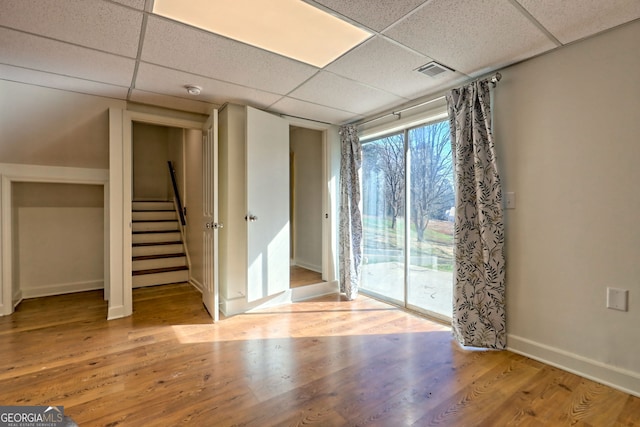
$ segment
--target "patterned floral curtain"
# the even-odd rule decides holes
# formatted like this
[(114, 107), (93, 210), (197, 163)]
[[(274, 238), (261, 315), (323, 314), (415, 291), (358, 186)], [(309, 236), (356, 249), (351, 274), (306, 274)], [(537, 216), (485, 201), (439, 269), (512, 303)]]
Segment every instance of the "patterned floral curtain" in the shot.
[(362, 219), (359, 205), (361, 196), (360, 191), (359, 173), (362, 163), (362, 148), (357, 133), (356, 127), (352, 125), (340, 127), (341, 145), (340, 195), (339, 240), (339, 259), (340, 291), (345, 294), (348, 299), (352, 300), (357, 298), (361, 275), (362, 245)]
[(456, 207), (454, 241), (455, 261), (452, 325), (454, 336), (464, 346), (504, 349), (506, 345), (505, 292), (504, 228), (501, 185), (497, 168), (491, 124), (489, 80), (482, 80), (451, 91), (446, 97), (448, 105), (456, 188)]

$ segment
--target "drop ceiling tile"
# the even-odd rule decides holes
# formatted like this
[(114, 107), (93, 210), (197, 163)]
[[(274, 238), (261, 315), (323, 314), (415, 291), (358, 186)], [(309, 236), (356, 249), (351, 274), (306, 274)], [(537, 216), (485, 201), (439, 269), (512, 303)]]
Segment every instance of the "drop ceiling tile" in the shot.
[(148, 22), (142, 56), (144, 61), (224, 81), (275, 93), (284, 94), (292, 90), (317, 72), (317, 68), (238, 42), (198, 29), (150, 15)]
[(507, 1), (500, 0), (469, 1), (465, 0), (433, 0), (413, 14), (386, 31), (385, 35), (437, 60), (444, 65), (466, 74), (473, 74), (507, 65), (547, 51), (557, 46), (550, 39), (515, 7)]
[(145, 0), (111, 0), (113, 1), (134, 8), (141, 10), (144, 10)]
[(416, 8), (427, 0), (410, 0), (400, 1), (378, 0), (352, 0), (348, 1), (340, 0), (315, 0), (317, 1), (306, 1), (313, 5), (314, 3), (319, 4), (374, 30), (381, 31)]
[(301, 100), (359, 114), (365, 114), (372, 110), (399, 103), (406, 99), (359, 83), (329, 72), (322, 71), (287, 96)]
[(152, 105), (177, 110), (191, 112), (208, 115), (212, 110), (210, 109), (220, 107), (217, 105), (205, 102), (176, 97), (134, 89), (131, 94), (130, 101), (142, 104)]
[(0, 64), (0, 79), (63, 90), (118, 99), (126, 99), (128, 91), (128, 87), (117, 86), (65, 76)]
[(8, 29), (0, 28), (0, 62), (9, 65), (44, 71), (83, 79), (121, 86), (130, 86), (135, 64), (135, 60), (72, 45)]
[[(229, 102), (252, 105), (258, 108), (265, 108), (280, 99), (281, 95), (265, 92), (188, 73), (141, 62), (138, 69), (135, 87), (141, 90), (158, 93), (216, 104), (222, 104)], [(196, 85), (202, 87), (202, 93), (196, 98), (188, 94), (184, 87), (189, 84)]]
[(571, 42), (636, 19), (640, 18), (640, 1), (636, 0), (547, 0), (543, 2), (536, 0), (519, 0), (520, 4), (563, 44)]
[(333, 124), (339, 124), (362, 119), (363, 116), (340, 110), (287, 97), (283, 98), (270, 107), (268, 111), (291, 116)]
[[(358, 47), (328, 66), (326, 70), (406, 98), (415, 98), (457, 79), (463, 79), (467, 76), (454, 72), (448, 72), (433, 78), (416, 71), (417, 68), (431, 61), (429, 57), (421, 55), (378, 36)], [(384, 58), (383, 62), (379, 58)]]
[(104, 51), (134, 58), (137, 53), (142, 21), (143, 13), (115, 4), (99, 0), (3, 0), (0, 18), (0, 25), (31, 33)]

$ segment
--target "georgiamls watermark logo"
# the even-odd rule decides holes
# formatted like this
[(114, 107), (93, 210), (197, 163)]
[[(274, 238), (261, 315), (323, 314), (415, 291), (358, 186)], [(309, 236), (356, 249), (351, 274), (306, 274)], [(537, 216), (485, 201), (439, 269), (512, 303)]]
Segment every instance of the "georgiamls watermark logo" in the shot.
[(64, 415), (64, 406), (0, 406), (0, 427), (79, 427), (70, 417)]

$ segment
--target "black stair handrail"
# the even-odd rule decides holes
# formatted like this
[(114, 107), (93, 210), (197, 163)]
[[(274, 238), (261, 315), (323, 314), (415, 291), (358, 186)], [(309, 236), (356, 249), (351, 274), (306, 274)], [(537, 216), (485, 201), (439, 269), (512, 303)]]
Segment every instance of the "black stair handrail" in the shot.
[(176, 201), (179, 215), (182, 226), (186, 226), (186, 220), (178, 188), (174, 169), (171, 161), (168, 161), (169, 172), (171, 176), (174, 194)]

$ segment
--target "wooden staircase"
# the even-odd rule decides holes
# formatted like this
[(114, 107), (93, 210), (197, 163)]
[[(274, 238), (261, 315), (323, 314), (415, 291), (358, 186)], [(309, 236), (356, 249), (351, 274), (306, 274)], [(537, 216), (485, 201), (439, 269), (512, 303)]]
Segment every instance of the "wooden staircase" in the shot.
[(187, 282), (189, 278), (187, 259), (180, 231), (178, 218), (173, 202), (155, 201), (133, 201), (132, 208), (132, 283), (133, 288), (183, 282)]

